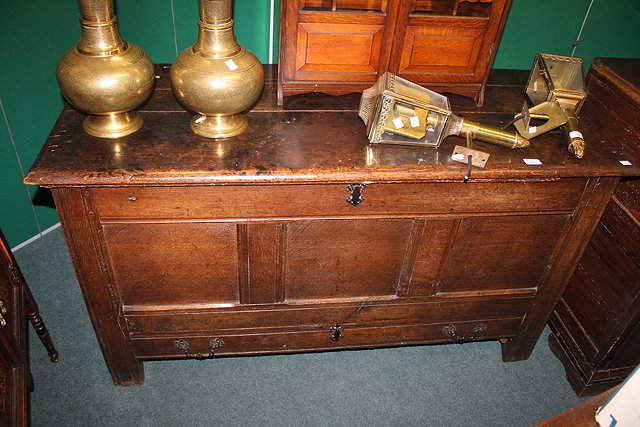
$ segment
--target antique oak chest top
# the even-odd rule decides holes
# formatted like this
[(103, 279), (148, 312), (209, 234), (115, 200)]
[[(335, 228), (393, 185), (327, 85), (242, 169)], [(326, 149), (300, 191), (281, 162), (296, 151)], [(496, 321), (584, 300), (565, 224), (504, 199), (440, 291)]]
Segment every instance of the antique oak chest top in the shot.
[[(93, 325), (115, 384), (131, 384), (143, 382), (142, 360), (292, 352), (500, 339), (505, 362), (528, 358), (621, 175), (640, 175), (638, 166), (624, 166), (625, 154), (604, 138), (590, 122), (581, 123), (589, 147), (582, 161), (569, 154), (561, 133), (551, 133), (535, 139), (530, 149), (514, 151), (478, 142), (476, 147), (492, 154), (486, 168), (474, 170), (469, 183), (463, 183), (466, 167), (449, 159), (458, 137), (448, 138), (439, 149), (369, 145), (356, 110), (359, 96), (333, 97), (315, 94), (287, 98), (283, 109), (276, 106), (275, 71), (267, 66), (267, 83), (261, 100), (249, 115), (250, 127), (242, 136), (212, 141), (189, 132), (190, 114), (178, 107), (168, 85), (167, 67), (159, 66), (157, 92), (142, 110), (145, 126), (133, 135), (113, 140), (99, 139), (82, 133), (82, 115), (70, 109), (64, 110), (25, 182), (51, 188)], [(469, 98), (452, 97), (454, 112), (497, 127), (523, 106), (525, 74), (496, 71), (487, 87), (485, 106), (479, 110)], [(539, 159), (540, 165), (526, 165), (522, 158)]]

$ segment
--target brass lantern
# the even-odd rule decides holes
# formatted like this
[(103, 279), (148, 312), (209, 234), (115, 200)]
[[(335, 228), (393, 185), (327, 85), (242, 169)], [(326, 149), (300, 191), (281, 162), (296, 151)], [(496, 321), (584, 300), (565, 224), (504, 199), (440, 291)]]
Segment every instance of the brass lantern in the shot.
[[(526, 93), (535, 106), (516, 116), (515, 125), (520, 134), (528, 138), (534, 137), (561, 126), (566, 136), (569, 150), (575, 157), (582, 158), (585, 150), (585, 142), (578, 128), (578, 120), (576, 116), (586, 96), (584, 85), (583, 61), (579, 58), (540, 53), (535, 58), (527, 85)], [(542, 124), (532, 125), (531, 119), (544, 120)]]
[(367, 136), (371, 143), (395, 144), (425, 146), (437, 148), (448, 135), (461, 135), (510, 148), (523, 148), (529, 146), (529, 142), (521, 136), (489, 127), (458, 117), (451, 112), (448, 98), (388, 72), (380, 76), (375, 86), (364, 91), (360, 102), (359, 115), (367, 126)]

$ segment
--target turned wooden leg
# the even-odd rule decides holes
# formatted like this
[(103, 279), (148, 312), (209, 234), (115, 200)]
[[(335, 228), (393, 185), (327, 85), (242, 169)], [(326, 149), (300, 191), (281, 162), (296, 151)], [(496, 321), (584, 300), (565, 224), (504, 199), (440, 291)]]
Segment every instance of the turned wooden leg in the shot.
[(59, 356), (46, 327), (39, 313), (38, 307), (36, 302), (28, 288), (24, 288), (24, 297), (26, 305), (26, 315), (34, 328), (40, 340), (45, 347), (52, 362), (59, 362)]

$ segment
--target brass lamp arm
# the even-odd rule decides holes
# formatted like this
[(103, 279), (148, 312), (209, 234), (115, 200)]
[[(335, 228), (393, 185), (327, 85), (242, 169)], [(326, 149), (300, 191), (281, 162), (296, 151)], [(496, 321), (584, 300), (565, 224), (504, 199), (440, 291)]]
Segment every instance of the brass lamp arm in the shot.
[(526, 139), (516, 134), (485, 126), (465, 119), (461, 119), (461, 124), (459, 134), (470, 134), (474, 139), (513, 149), (518, 148), (527, 148), (531, 143)]
[(567, 122), (562, 127), (563, 132), (565, 135), (568, 145), (568, 150), (577, 158), (582, 158), (585, 152), (586, 144), (582, 135), (578, 127), (578, 120), (576, 116), (574, 108), (568, 108), (563, 110), (567, 116)]

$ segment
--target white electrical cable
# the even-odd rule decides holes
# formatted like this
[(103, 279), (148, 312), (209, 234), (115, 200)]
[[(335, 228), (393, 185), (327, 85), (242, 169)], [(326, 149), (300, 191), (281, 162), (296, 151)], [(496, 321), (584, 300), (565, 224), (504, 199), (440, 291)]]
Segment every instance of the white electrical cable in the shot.
[(176, 56), (180, 53), (178, 45), (177, 33), (176, 28), (175, 10), (174, 7), (174, 0), (170, 0), (171, 13), (173, 30), (174, 38), (174, 42), (175, 54)]
[(274, 37), (274, 33), (275, 27), (274, 29), (275, 13), (275, 0), (271, 0), (270, 5), (270, 12), (269, 35), (269, 39), (268, 58), (269, 64), (273, 64), (274, 48), (273, 50)]
[(573, 57), (575, 53), (577, 47), (580, 41), (581, 36), (585, 25), (589, 15), (590, 11), (595, 0), (591, 0), (588, 8), (585, 15), (581, 26), (577, 37), (573, 44), (573, 49), (571, 55)]

